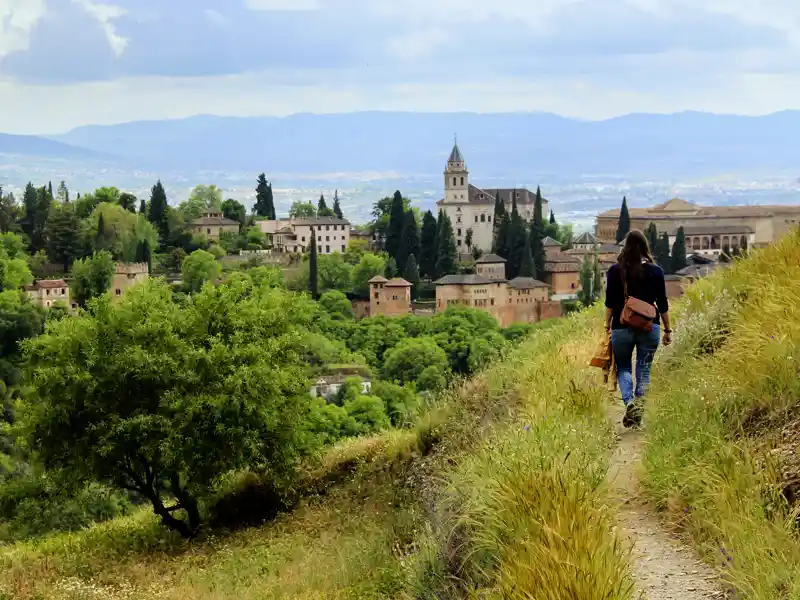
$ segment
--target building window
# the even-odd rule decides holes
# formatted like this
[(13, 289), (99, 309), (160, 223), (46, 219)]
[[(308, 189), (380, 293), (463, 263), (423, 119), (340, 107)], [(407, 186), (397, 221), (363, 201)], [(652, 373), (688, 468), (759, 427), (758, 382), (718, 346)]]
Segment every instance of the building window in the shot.
[(61, 295), (65, 295), (66, 291), (63, 287), (61, 290)]
[(487, 215), (487, 222), (491, 223), (492, 222), (492, 218), (490, 214), (488, 217)]
[(210, 235), (211, 233), (211, 229), (209, 228), (207, 228), (207, 234)]
[(486, 218), (486, 216), (485, 214), (481, 214), (480, 216), (480, 220), (481, 222), (485, 222)]
[(459, 229), (457, 229), (457, 236), (461, 236), (462, 235), (462, 231), (459, 227)]
[(330, 253), (330, 246), (328, 245), (325, 246), (325, 251), (326, 253)]
[(120, 289), (116, 289), (115, 292), (116, 296), (121, 296), (122, 292), (122, 290)]
[(306, 241), (306, 237), (304, 235), (301, 239), (302, 242), (305, 242)]
[(48, 288), (46, 291), (46, 295), (48, 296), (50, 295), (50, 291)]
[(475, 221), (477, 224), (478, 220), (478, 216), (476, 215), (475, 215)]
[(453, 177), (453, 186), (457, 185), (457, 178), (455, 177)]
[(491, 298), (490, 301), (490, 305), (493, 306), (494, 306), (495, 302), (494, 298)]
[(464, 183), (464, 178), (462, 175), (461, 180), (461, 184), (463, 187)]
[(326, 231), (329, 231), (330, 229), (330, 228), (327, 224), (325, 227)]
[(394, 301), (398, 300), (398, 296), (397, 295), (393, 295), (392, 298), (393, 302)]
[(330, 236), (326, 236), (326, 241), (330, 241)]
[(377, 292), (374, 293), (374, 298), (377, 300), (379, 297), (379, 293)]
[(462, 245), (462, 241), (459, 239), (457, 242), (458, 247), (461, 247)]
[(346, 252), (346, 246), (344, 245), (341, 246), (341, 251), (342, 253)]

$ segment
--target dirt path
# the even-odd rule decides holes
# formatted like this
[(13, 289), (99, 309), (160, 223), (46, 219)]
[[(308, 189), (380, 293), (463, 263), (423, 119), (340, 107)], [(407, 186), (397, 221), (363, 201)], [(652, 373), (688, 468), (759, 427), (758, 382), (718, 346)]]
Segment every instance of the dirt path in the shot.
[(641, 498), (637, 473), (644, 445), (643, 433), (625, 429), (620, 423), (623, 411), (621, 405), (615, 405), (610, 411), (610, 417), (616, 425), (619, 442), (613, 457), (609, 475), (612, 488), (619, 503), (618, 512), (621, 527), (634, 544), (634, 565), (637, 589), (634, 597), (650, 600), (683, 600), (722, 599), (726, 596), (713, 569), (698, 560), (693, 550), (682, 543), (678, 537), (666, 531), (659, 519)]

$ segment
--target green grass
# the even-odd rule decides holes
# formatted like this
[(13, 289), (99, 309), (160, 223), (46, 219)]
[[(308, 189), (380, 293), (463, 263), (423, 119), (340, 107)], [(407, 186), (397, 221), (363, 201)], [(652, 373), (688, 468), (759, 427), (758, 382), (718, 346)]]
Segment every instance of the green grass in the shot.
[(604, 481), (614, 436), (603, 412), (607, 397), (597, 371), (585, 367), (596, 340), (599, 314), (586, 313), (546, 323), (502, 361), (443, 395), (414, 429), (337, 444), (319, 463), (308, 466), (307, 478), (322, 495), (305, 499), (292, 513), (266, 525), (224, 535), (209, 533), (189, 544), (164, 531), (147, 511), (75, 532), (0, 548), (0, 599), (79, 600), (101, 598), (196, 600), (289, 598), (368, 599), (466, 598), (549, 599), (629, 599), (631, 583), (627, 549), (616, 536)]
[(800, 232), (795, 232), (777, 244), (692, 287), (676, 314), (676, 345), (662, 353), (657, 363), (647, 417), (647, 443), (643, 479), (648, 494), (670, 519), (691, 536), (698, 548), (743, 597), (761, 600), (800, 598), (800, 537), (797, 525), (797, 507), (791, 507), (781, 493), (785, 484), (775, 447), (797, 457), (800, 428), (794, 429), (794, 443), (781, 429), (800, 418)]

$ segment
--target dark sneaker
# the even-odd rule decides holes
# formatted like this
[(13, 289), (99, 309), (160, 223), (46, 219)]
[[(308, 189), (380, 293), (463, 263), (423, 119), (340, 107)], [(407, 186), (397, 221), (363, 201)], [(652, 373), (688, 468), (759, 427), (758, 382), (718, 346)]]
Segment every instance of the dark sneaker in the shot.
[(639, 427), (641, 425), (642, 417), (642, 412), (641, 405), (637, 400), (628, 404), (622, 422), (624, 427), (629, 428)]

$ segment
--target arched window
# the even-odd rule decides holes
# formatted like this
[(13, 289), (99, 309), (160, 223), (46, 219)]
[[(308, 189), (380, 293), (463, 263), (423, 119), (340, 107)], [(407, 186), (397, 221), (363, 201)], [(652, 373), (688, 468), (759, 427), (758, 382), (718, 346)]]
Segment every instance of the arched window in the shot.
[(702, 243), (702, 249), (706, 250), (709, 249), (710, 245), (710, 241), (708, 237), (704, 237)]
[(485, 214), (481, 214), (480, 219), (481, 222), (485, 222), (486, 216)]
[(460, 182), (463, 187), (464, 183), (464, 178), (462, 175), (461, 180), (461, 182)]
[(454, 186), (457, 185), (457, 178), (455, 177), (453, 177), (453, 184)]

